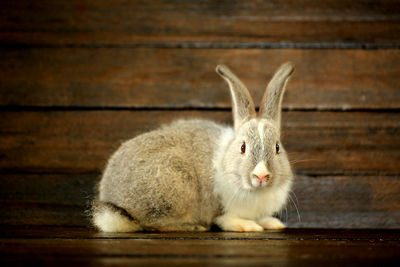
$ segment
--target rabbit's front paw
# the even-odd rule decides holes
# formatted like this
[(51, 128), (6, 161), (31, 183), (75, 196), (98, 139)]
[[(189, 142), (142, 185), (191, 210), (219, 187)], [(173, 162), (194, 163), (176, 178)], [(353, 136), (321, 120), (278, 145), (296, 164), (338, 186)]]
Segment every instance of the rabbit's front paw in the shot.
[(254, 221), (237, 218), (225, 216), (221, 216), (217, 218), (216, 217), (215, 223), (219, 226), (225, 231), (244, 232), (260, 232), (264, 230), (262, 226), (259, 225), (255, 222)]
[(264, 229), (284, 229), (285, 227), (285, 226), (279, 219), (272, 217), (266, 217), (262, 219), (258, 222)]

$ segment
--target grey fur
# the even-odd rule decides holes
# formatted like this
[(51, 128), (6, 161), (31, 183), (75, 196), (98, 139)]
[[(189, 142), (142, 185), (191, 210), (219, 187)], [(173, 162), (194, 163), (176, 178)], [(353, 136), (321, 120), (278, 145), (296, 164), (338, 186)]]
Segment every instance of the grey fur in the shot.
[(230, 70), (227, 66), (223, 65), (218, 65), (216, 68), (216, 72), (223, 78), (226, 80), (230, 88), (232, 100), (233, 117), (235, 130), (239, 129), (243, 122), (252, 118), (256, 116), (254, 104), (250, 95), (246, 87)]
[[(94, 218), (103, 212), (108, 212), (129, 219), (133, 226), (124, 229), (164, 231), (206, 231), (214, 221), (224, 230), (232, 230), (230, 226), (226, 226), (223, 216), (231, 212), (224, 201), (229, 198), (223, 190), (231, 185), (249, 196), (248, 192), (239, 185), (249, 183), (252, 171), (258, 162), (263, 161), (272, 172), (273, 179), (272, 188), (250, 190), (250, 195), (270, 194), (271, 196), (283, 188), (290, 187), (292, 174), (288, 160), (283, 148), (280, 157), (275, 156), (275, 145), (279, 140), (279, 111), (273, 109), (280, 109), (282, 90), (289, 74), (287, 64), (278, 70), (268, 87), (274, 92), (270, 100), (265, 101), (265, 110), (262, 118), (257, 118), (252, 100), (246, 88), (240, 81), (227, 67), (220, 65), (216, 70), (229, 84), (232, 96), (235, 131), (233, 135), (228, 134), (233, 131), (228, 127), (206, 120), (179, 120), (153, 131), (145, 133), (123, 143), (109, 160), (99, 185), (99, 194), (93, 206)], [(261, 212), (256, 219), (268, 215), (280, 209), (286, 199), (285, 195), (282, 200), (265, 213)], [(248, 145), (248, 154), (240, 155), (240, 147), (244, 140)], [(101, 229), (101, 225), (94, 220), (95, 225)], [(260, 131), (265, 134), (260, 137)]]
[(286, 84), (294, 70), (294, 66), (291, 62), (287, 62), (281, 66), (275, 73), (273, 77), (269, 83), (262, 99), (259, 112), (262, 117), (267, 118), (271, 118), (278, 124), (278, 128), (280, 128), (281, 114), (281, 106)]
[(216, 141), (223, 128), (211, 121), (197, 120), (185, 121), (181, 120), (164, 126), (157, 130), (143, 134), (124, 143), (112, 156), (109, 161), (100, 184), (100, 201), (114, 203), (128, 212), (134, 218), (139, 221), (144, 229), (156, 229), (165, 230), (186, 228), (186, 225), (200, 225), (208, 228), (219, 209), (217, 200), (212, 193), (212, 162), (213, 148), (217, 146)]

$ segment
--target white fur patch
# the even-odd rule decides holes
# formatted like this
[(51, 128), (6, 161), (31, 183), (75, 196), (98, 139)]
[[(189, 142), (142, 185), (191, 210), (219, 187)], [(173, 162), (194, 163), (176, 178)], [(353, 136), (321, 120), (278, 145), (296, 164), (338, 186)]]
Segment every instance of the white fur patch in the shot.
[(253, 174), (260, 177), (260, 176), (264, 176), (269, 174), (269, 172), (264, 162), (262, 161), (260, 161), (255, 167), (253, 171)]
[(262, 219), (258, 222), (264, 229), (284, 229), (285, 227), (285, 226), (279, 219), (272, 217), (266, 217)]
[(257, 224), (255, 221), (243, 219), (235, 217), (231, 217), (226, 215), (222, 215), (222, 216), (216, 218), (215, 221), (220, 227), (226, 231), (247, 232), (258, 232), (263, 231), (263, 227)]
[(94, 225), (104, 232), (132, 232), (142, 230), (140, 226), (134, 222), (133, 222), (126, 217), (117, 212), (107, 209), (94, 213), (93, 219)]
[(235, 134), (232, 128), (228, 127), (226, 127), (221, 134), (217, 143), (218, 145), (213, 160), (213, 165), (214, 167), (217, 171), (222, 170), (222, 162), (223, 156), (226, 151), (227, 147), (232, 140), (234, 139), (235, 135)]

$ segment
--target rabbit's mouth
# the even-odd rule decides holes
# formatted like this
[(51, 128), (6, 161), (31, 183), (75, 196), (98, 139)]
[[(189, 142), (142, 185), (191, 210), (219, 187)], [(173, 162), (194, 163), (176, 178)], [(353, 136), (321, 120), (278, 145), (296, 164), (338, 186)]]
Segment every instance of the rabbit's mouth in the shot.
[(272, 180), (272, 176), (268, 175), (267, 176), (259, 177), (255, 175), (251, 175), (250, 179), (250, 183), (253, 188), (263, 188), (271, 185), (273, 178)]

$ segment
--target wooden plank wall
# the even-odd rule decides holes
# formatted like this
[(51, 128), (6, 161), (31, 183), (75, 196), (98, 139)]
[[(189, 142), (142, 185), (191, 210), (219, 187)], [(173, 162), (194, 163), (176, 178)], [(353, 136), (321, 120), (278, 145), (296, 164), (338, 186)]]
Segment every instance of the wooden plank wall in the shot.
[[(160, 0), (142, 1), (10, 0), (0, 2), (0, 225), (39, 225), (84, 226), (89, 224), (85, 210), (94, 192), (93, 188), (110, 154), (122, 141), (176, 118), (187, 117), (211, 118), (223, 123), (231, 123), (230, 98), (226, 84), (213, 71), (218, 63), (228, 64), (248, 86), (254, 98), (258, 102), (274, 70), (284, 61), (291, 59), (297, 66), (284, 100), (283, 128), (285, 144), (296, 171), (293, 200), (282, 213), (282, 218), (290, 227), (351, 228), (400, 228), (400, 3), (394, 0), (368, 1), (329, 0), (325, 1), (295, 0), (260, 1), (166, 1)], [(297, 214), (293, 202), (298, 205), (301, 221)]]

